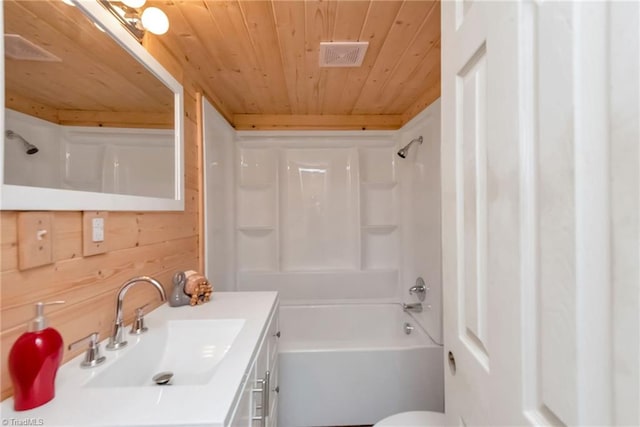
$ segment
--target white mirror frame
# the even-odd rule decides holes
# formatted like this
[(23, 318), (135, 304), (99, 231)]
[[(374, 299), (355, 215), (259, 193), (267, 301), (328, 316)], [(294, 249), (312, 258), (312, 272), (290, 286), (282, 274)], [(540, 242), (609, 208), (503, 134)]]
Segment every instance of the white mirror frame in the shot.
[[(59, 189), (4, 184), (4, 137), (0, 149), (0, 210), (81, 210), (130, 211), (177, 211), (184, 210), (183, 111), (183, 87), (162, 65), (133, 38), (108, 11), (95, 0), (72, 0), (90, 19), (102, 28), (122, 47), (142, 64), (174, 93), (174, 114), (175, 148), (174, 178), (175, 186), (173, 199)], [(0, 102), (5, 106), (4, 51), (4, 37), (0, 42), (0, 64), (2, 77), (0, 81)], [(5, 127), (5, 116), (3, 112), (0, 116), (0, 135), (4, 135)], [(0, 28), (4, 34), (4, 11), (0, 1)]]

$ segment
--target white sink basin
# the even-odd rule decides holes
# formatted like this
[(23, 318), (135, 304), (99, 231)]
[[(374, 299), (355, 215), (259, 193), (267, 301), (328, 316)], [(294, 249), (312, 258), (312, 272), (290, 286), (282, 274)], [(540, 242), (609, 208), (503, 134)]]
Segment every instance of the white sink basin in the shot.
[[(128, 345), (116, 351), (107, 351), (105, 336), (100, 344), (102, 354), (107, 359), (102, 365), (89, 369), (79, 367), (85, 355), (80, 355), (61, 366), (56, 379), (56, 397), (46, 404), (28, 411), (14, 411), (12, 398), (0, 402), (0, 413), (4, 419), (43, 418), (48, 426), (81, 427), (203, 427), (225, 427), (240, 396), (241, 387), (251, 368), (251, 362), (268, 319), (277, 305), (277, 294), (273, 292), (216, 292), (209, 303), (197, 306), (171, 307), (165, 304), (147, 314), (144, 319), (149, 331), (138, 336), (128, 334), (128, 325), (125, 330)], [(169, 385), (157, 385), (151, 379), (162, 371), (171, 371), (174, 375)]]
[(116, 354), (117, 360), (86, 383), (85, 387), (161, 387), (152, 380), (153, 376), (161, 372), (170, 371), (173, 375), (170, 386), (200, 385), (207, 384), (215, 372), (217, 367), (229, 350), (245, 323), (244, 319), (212, 319), (208, 320), (169, 320), (162, 326), (139, 336), (127, 335), (130, 346), (136, 341), (135, 346), (120, 356), (116, 353), (110, 352), (103, 353), (109, 357)]

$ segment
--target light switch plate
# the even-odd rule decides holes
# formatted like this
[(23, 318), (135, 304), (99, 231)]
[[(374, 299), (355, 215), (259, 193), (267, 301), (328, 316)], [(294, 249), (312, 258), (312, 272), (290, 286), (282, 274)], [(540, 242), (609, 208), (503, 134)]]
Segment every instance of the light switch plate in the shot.
[(17, 221), (18, 229), (18, 266), (19, 270), (24, 270), (53, 263), (53, 252), (52, 248), (53, 230), (53, 214), (50, 212), (19, 212)]
[(108, 251), (105, 229), (106, 231), (106, 223), (108, 219), (108, 212), (100, 211), (83, 211), (83, 256), (90, 256), (104, 253)]
[(92, 218), (92, 242), (104, 242), (104, 218), (99, 217), (97, 218)]

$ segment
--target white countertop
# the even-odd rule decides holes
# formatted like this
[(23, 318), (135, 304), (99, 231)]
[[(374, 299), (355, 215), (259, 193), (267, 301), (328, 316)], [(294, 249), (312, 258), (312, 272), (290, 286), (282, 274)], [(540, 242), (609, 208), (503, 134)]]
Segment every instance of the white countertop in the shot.
[[(128, 345), (119, 351), (105, 351), (106, 340), (101, 343), (102, 354), (108, 358), (102, 366), (90, 369), (81, 369), (79, 365), (83, 355), (79, 356), (61, 366), (56, 381), (56, 397), (45, 405), (28, 411), (14, 412), (12, 397), (2, 402), (0, 416), (3, 425), (19, 425), (20, 420), (35, 419), (36, 425), (55, 426), (178, 426), (224, 426), (236, 401), (239, 389), (250, 368), (250, 363), (266, 324), (277, 303), (277, 292), (218, 292), (212, 294), (212, 300), (206, 304), (194, 307), (187, 306), (174, 308), (166, 304), (146, 315), (145, 320), (150, 332), (136, 337), (127, 334)], [(85, 384), (133, 348), (166, 321), (183, 320), (210, 319), (245, 319), (244, 325), (208, 384), (194, 386), (88, 388)]]

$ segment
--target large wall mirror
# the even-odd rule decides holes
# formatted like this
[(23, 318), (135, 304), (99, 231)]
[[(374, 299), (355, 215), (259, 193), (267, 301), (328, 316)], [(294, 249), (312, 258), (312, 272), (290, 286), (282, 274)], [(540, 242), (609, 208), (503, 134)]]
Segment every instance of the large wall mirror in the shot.
[(82, 0), (70, 5), (60, 0), (38, 1), (6, 0), (2, 2), (4, 30), (4, 115), (2, 161), (2, 210), (182, 210), (184, 205), (183, 197), (182, 86), (95, 0)]

